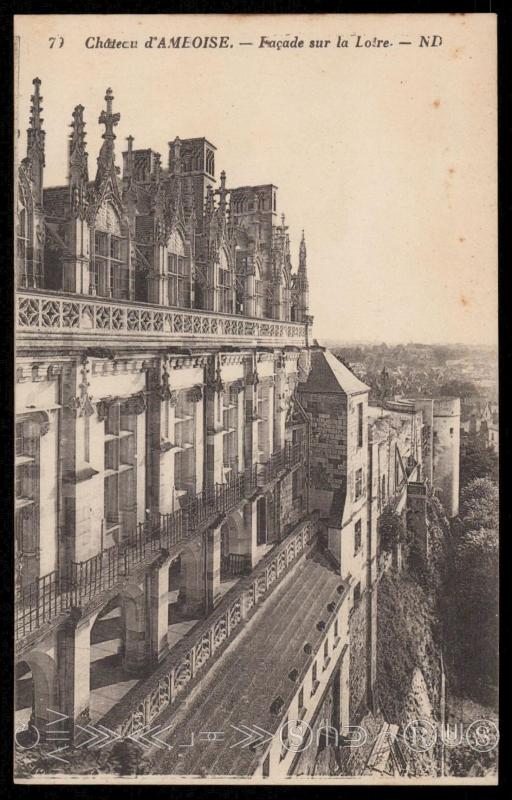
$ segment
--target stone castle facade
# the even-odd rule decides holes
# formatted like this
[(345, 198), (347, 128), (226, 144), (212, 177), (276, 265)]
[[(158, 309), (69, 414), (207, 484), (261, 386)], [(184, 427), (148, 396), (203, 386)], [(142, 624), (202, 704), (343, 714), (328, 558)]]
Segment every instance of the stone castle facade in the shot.
[[(152, 726), (183, 722), (183, 701), (194, 690), (200, 712), (202, 730), (219, 723), (219, 708), (233, 727), (247, 705), (253, 723), (274, 736), (235, 758), (210, 758), (207, 748), (193, 751), (208, 774), (287, 775), (299, 768), (285, 725), (298, 719), (312, 725), (326, 706), (334, 726), (349, 726), (363, 703), (374, 706), (378, 518), (389, 505), (404, 514), (410, 494), (420, 515), (426, 485), (442, 487), (450, 515), (457, 512), (458, 453), (445, 420), (435, 435), (434, 411), (419, 400), (377, 412), (368, 407), (368, 388), (327, 351), (312, 344), (306, 245), (303, 233), (294, 271), (285, 217), (277, 217), (277, 188), (273, 184), (229, 188), (224, 171), (216, 182), (216, 148), (206, 139), (171, 139), (166, 168), (152, 149), (136, 149), (130, 135), (119, 167), (115, 144), (120, 120), (110, 88), (98, 121), (105, 129), (94, 178), (90, 181), (83, 106), (73, 109), (66, 186), (44, 188), (45, 144), (39, 79), (35, 79), (26, 154), (19, 167), (17, 221), (16, 503), (16, 629), (18, 721), (46, 732), (57, 721), (71, 742), (98, 723), (116, 735), (139, 737)], [(354, 667), (350, 619), (364, 606), (364, 668)], [(169, 758), (164, 767), (172, 775), (187, 763)], [(223, 685), (233, 699), (208, 704)], [(447, 420), (458, 414), (454, 404), (444, 409)]]

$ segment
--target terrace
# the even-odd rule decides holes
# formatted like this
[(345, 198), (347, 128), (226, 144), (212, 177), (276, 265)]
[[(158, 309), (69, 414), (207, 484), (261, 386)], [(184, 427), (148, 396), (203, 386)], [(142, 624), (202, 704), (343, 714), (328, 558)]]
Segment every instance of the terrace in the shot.
[(146, 345), (207, 346), (257, 346), (279, 347), (288, 346), (303, 347), (307, 345), (307, 324), (219, 313), (197, 309), (180, 309), (139, 302), (111, 301), (87, 296), (40, 290), (25, 289), (17, 292), (17, 307), (16, 326), (18, 347), (27, 346), (38, 349), (49, 344), (80, 347), (100, 343), (104, 346), (129, 346), (133, 342), (142, 342)]
[(287, 444), (282, 450), (275, 453), (263, 464), (255, 464), (226, 483), (217, 485), (198, 494), (188, 495), (182, 508), (170, 514), (154, 514), (145, 522), (138, 525), (136, 531), (121, 542), (82, 562), (72, 562), (63, 574), (55, 571), (40, 578), (34, 583), (18, 588), (16, 595), (15, 634), (17, 640), (21, 640), (55, 618), (73, 607), (86, 605), (101, 593), (112, 589), (124, 578), (145, 562), (149, 562), (158, 557), (162, 550), (177, 551), (182, 544), (199, 535), (220, 515), (229, 513), (244, 499), (251, 497), (257, 490), (276, 477), (303, 462), (305, 457), (304, 448), (298, 444)]

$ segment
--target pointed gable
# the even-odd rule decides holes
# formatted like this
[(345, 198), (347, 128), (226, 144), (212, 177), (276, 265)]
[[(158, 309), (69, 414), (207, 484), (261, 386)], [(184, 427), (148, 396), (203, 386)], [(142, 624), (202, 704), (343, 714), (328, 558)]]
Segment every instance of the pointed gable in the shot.
[(343, 364), (329, 351), (319, 348), (311, 348), (311, 370), (307, 380), (301, 387), (301, 393), (325, 393), (351, 395), (369, 392), (370, 388), (364, 383), (347, 367)]

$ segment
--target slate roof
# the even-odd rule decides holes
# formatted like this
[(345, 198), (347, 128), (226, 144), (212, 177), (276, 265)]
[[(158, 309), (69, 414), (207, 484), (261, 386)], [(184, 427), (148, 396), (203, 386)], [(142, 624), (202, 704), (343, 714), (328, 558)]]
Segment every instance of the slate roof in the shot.
[(66, 219), (70, 217), (69, 194), (69, 186), (53, 187), (44, 189), (43, 194), (43, 206), (45, 211), (45, 215), (50, 218), (62, 219)]
[(311, 369), (307, 381), (300, 386), (300, 393), (332, 393), (348, 395), (353, 395), (369, 391), (370, 387), (364, 383), (347, 367), (343, 364), (328, 350), (312, 348), (311, 353)]
[[(200, 689), (183, 718), (167, 740), (173, 748), (157, 756), (153, 769), (160, 774), (190, 775), (249, 776), (256, 767), (260, 756), (249, 747), (233, 746), (243, 739), (243, 734), (230, 726), (256, 725), (273, 734), (278, 730), (282, 718), (271, 713), (270, 706), (279, 695), (288, 706), (299, 685), (289, 678), (290, 670), (297, 669), (299, 674), (312, 662), (324, 633), (316, 627), (320, 620), (328, 621), (331, 615), (326, 605), (340, 600), (339, 587), (346, 588), (323, 554), (316, 549), (304, 559), (293, 573), (292, 579), (277, 587), (259, 611), (259, 615), (230, 652), (225, 654), (217, 672)], [(200, 736), (200, 732), (224, 732), (224, 739), (209, 742)], [(313, 654), (306, 654), (303, 649), (306, 643), (312, 644)], [(194, 733), (194, 745), (187, 747), (190, 742)]]

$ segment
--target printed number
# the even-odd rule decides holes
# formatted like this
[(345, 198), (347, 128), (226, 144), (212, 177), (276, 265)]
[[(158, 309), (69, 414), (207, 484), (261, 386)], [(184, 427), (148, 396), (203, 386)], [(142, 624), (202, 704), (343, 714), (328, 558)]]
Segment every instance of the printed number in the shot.
[(64, 44), (64, 39), (61, 35), (56, 37), (49, 37), (50, 47), (50, 48), (54, 48), (56, 41), (58, 44), (56, 45), (60, 48), (62, 48)]

